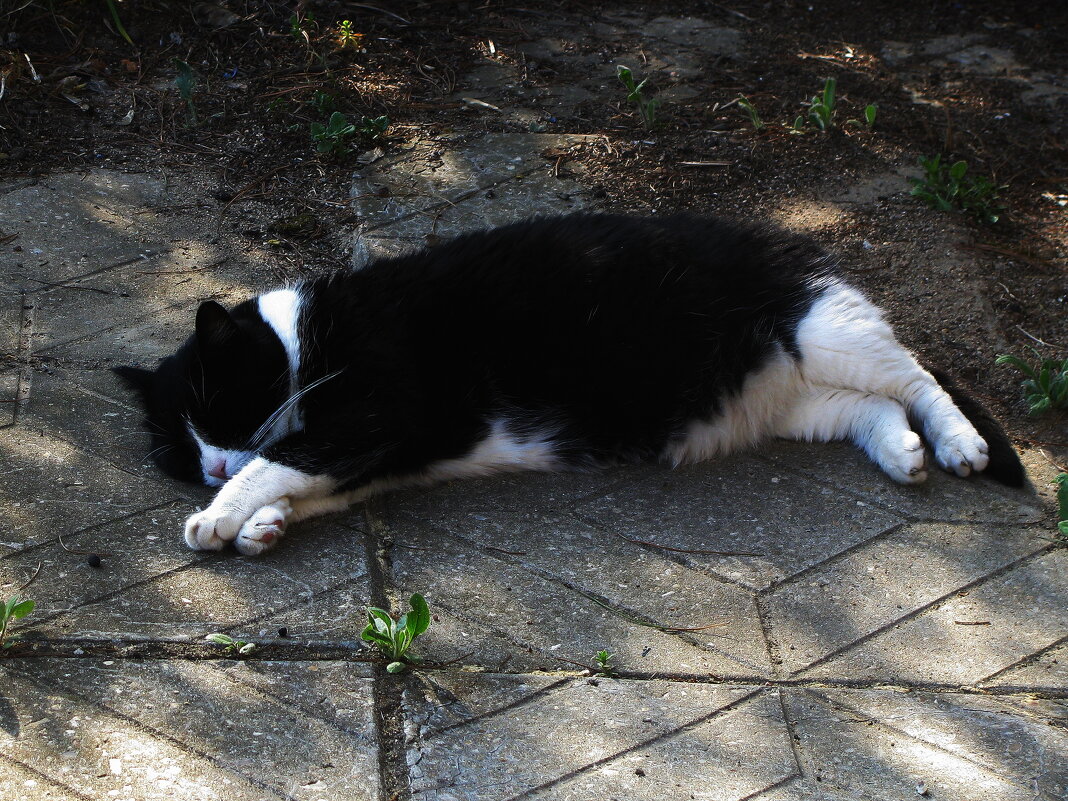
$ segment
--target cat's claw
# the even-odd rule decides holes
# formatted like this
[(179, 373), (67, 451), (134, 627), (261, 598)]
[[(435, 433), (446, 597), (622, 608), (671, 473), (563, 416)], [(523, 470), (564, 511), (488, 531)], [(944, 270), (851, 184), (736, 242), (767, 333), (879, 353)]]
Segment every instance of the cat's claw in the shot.
[(973, 430), (947, 436), (935, 444), (935, 458), (939, 465), (947, 471), (962, 477), (968, 476), (973, 471), (978, 472), (984, 470), (989, 462), (989, 451), (987, 443)]
[(235, 547), (241, 554), (253, 556), (261, 554), (273, 548), (285, 533), (286, 519), (292, 512), (292, 507), (285, 497), (259, 509), (241, 527), (234, 542)]
[(195, 550), (221, 550), (227, 542), (234, 540), (245, 519), (243, 515), (233, 512), (224, 512), (214, 511), (210, 508), (194, 514), (187, 520), (185, 527), (185, 540), (188, 546)]

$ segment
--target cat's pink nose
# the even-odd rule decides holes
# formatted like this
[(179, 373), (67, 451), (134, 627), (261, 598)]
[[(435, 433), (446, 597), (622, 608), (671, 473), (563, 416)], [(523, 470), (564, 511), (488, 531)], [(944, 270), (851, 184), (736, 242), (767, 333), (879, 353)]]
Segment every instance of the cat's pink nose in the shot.
[(218, 459), (208, 472), (208, 475), (225, 481), (228, 477), (226, 471), (226, 463), (225, 459)]

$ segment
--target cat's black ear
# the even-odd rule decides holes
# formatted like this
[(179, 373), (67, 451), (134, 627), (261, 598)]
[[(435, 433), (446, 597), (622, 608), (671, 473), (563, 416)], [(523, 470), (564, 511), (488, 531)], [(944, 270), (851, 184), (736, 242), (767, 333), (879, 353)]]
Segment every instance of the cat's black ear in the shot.
[(203, 344), (212, 345), (229, 344), (241, 331), (226, 308), (214, 301), (205, 301), (197, 308), (195, 329), (198, 341)]
[(153, 382), (154, 372), (152, 371), (130, 366), (121, 366), (112, 368), (112, 372), (121, 378), (127, 387), (131, 389), (143, 397), (147, 397), (150, 388)]

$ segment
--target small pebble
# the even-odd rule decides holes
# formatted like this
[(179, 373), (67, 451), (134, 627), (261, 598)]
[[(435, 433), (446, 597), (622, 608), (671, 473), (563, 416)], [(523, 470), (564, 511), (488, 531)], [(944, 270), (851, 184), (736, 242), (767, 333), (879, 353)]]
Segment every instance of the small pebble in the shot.
[(284, 638), (288, 637), (288, 627), (283, 626), (278, 629), (278, 635), (280, 638)]
[(89, 565), (94, 568), (100, 568), (102, 563), (99, 555), (93, 553), (88, 555), (86, 560)]

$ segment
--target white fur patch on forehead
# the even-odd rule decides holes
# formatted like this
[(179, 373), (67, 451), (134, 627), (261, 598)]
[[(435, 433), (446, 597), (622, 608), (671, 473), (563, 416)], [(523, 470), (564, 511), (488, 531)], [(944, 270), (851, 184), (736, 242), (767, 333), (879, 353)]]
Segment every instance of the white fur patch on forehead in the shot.
[(298, 324), (301, 300), (298, 289), (293, 288), (272, 291), (258, 297), (258, 309), (261, 316), (279, 338), (285, 350), (289, 364), (291, 393), (295, 391), (299, 366), (299, 351)]

